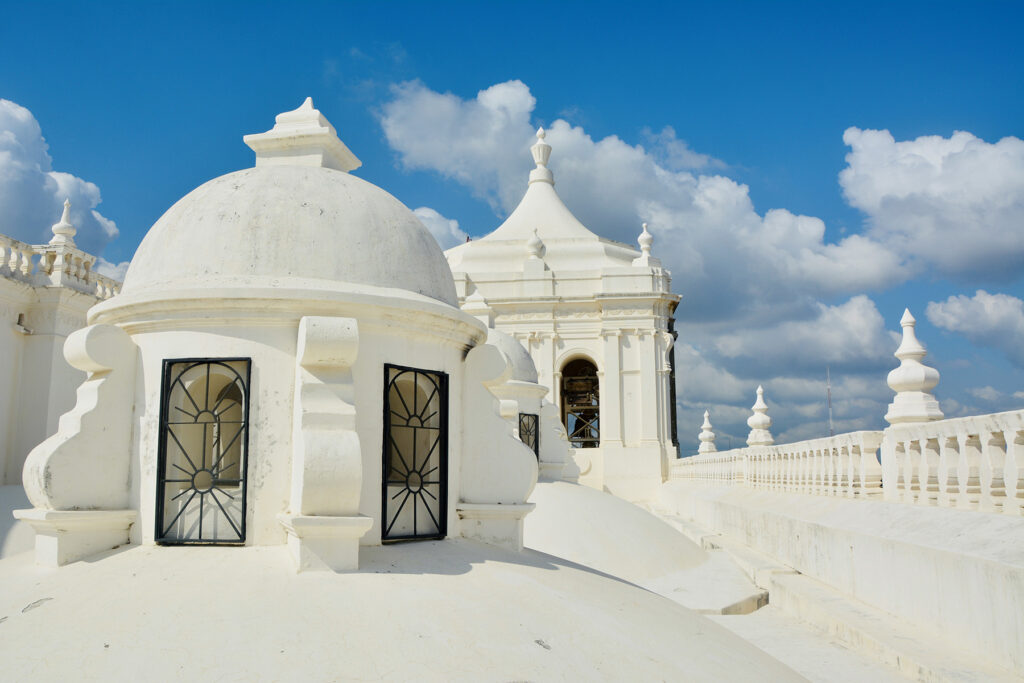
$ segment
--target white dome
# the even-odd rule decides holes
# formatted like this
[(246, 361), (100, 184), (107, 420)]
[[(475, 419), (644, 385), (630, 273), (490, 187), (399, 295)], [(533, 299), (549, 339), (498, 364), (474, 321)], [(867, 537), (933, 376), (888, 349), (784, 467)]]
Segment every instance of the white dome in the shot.
[(440, 247), (411, 211), (389, 193), (346, 172), (318, 166), (266, 165), (231, 173), (209, 181), (182, 198), (157, 221), (141, 243), (125, 276), (124, 294), (169, 288), (238, 288), (299, 285), (310, 289), (347, 289), (341, 283), (408, 290), (455, 306), (456, 296), (451, 273)]
[(506, 354), (511, 362), (512, 368), (512, 379), (532, 383), (538, 383), (538, 374), (534, 363), (526, 348), (517, 340), (507, 333), (491, 328), (488, 332), (487, 343), (493, 345)]

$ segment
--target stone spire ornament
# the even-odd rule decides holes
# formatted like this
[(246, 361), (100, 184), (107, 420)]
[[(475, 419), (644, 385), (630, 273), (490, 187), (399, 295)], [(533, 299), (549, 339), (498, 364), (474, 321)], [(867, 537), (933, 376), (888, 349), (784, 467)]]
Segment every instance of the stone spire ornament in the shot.
[(915, 332), (916, 320), (906, 308), (901, 321), (903, 332), (902, 342), (894, 354), (900, 361), (900, 366), (890, 372), (887, 378), (888, 386), (897, 393), (884, 418), (891, 424), (942, 420), (944, 416), (935, 397), (930, 393), (938, 383), (940, 378), (939, 372), (933, 368), (926, 366), (921, 362), (927, 353), (926, 348), (917, 338)]
[(547, 167), (551, 152), (551, 146), (545, 142), (546, 132), (541, 126), (536, 133), (537, 141), (530, 149), (536, 166), (530, 173), (529, 181), (531, 184), (535, 182), (543, 182), (554, 185), (553, 174)]
[(660, 260), (651, 256), (651, 249), (654, 239), (653, 235), (648, 231), (648, 225), (645, 221), (642, 225), (642, 231), (637, 241), (641, 249), (641, 256), (632, 261), (633, 266), (661, 266)]
[(63, 207), (63, 212), (60, 221), (52, 226), (53, 237), (49, 242), (50, 245), (65, 245), (71, 247), (75, 247), (74, 237), (76, 234), (76, 229), (70, 222), (70, 201), (66, 197)]
[(757, 399), (755, 403), (752, 407), (753, 412), (752, 416), (746, 421), (751, 430), (747, 439), (748, 446), (766, 446), (771, 445), (775, 442), (769, 431), (772, 422), (771, 418), (767, 415), (767, 406), (764, 400), (764, 392), (763, 387), (759, 385), (757, 389)]
[(348, 172), (361, 166), (361, 162), (339, 138), (335, 129), (313, 104), (311, 96), (307, 98), (299, 108), (277, 115), (272, 129), (263, 133), (243, 136), (243, 140), (256, 154), (256, 166), (272, 165), (317, 166)]
[(707, 409), (704, 414), (704, 420), (698, 437), (701, 443), (698, 449), (698, 453), (709, 453), (716, 452), (717, 448), (715, 444), (715, 437), (709, 417), (709, 412)]

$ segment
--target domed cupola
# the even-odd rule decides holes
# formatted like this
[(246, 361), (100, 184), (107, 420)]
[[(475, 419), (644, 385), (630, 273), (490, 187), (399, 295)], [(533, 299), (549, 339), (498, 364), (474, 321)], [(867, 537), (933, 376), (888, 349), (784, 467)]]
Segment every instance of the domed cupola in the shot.
[(278, 115), (273, 130), (243, 138), (256, 153), (255, 167), (224, 175), (205, 183), (177, 202), (156, 222), (142, 242), (125, 277), (122, 301), (164, 295), (170, 290), (218, 291), (219, 296), (243, 295), (252, 289), (297, 290), (332, 292), (399, 290), (454, 305), (456, 296), (449, 267), (438, 245), (411, 211), (388, 192), (349, 173), (362, 164), (338, 137), (334, 128), (307, 98), (298, 109)]

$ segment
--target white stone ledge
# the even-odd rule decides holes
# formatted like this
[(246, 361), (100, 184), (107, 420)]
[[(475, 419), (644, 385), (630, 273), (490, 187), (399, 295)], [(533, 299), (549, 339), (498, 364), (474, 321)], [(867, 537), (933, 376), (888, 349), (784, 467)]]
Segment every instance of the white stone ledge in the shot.
[(14, 517), (29, 524), (36, 533), (35, 545), (36, 563), (47, 567), (58, 567), (128, 543), (130, 526), (137, 520), (137, 512), (133, 510), (82, 510), (62, 511), (33, 508), (13, 511)]
[(976, 656), (995, 661), (1024, 675), (1024, 642), (1021, 619), (1024, 609), (1024, 518), (944, 508), (931, 508), (878, 501), (867, 504), (854, 500), (750, 489), (742, 486), (715, 487), (691, 482), (674, 481), (663, 485), (661, 504), (669, 512), (694, 521), (713, 532), (722, 533), (857, 600), (907, 620), (936, 637), (969, 649)]

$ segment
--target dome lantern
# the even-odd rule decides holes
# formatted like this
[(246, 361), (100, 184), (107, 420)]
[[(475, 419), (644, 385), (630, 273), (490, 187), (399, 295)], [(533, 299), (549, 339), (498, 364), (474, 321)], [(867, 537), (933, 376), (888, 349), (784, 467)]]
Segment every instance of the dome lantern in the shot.
[(256, 154), (256, 166), (273, 165), (317, 166), (348, 172), (360, 167), (362, 163), (339, 138), (334, 127), (313, 105), (312, 98), (308, 96), (299, 108), (277, 115), (272, 129), (263, 133), (244, 136), (243, 140)]

